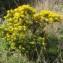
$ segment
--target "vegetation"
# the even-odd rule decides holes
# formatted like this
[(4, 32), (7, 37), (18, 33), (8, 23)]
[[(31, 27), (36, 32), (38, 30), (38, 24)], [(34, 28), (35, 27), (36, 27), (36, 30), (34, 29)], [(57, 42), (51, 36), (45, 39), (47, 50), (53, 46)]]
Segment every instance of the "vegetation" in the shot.
[[(11, 9), (7, 11), (7, 15), (5, 16), (4, 17), (5, 22), (4, 20), (4, 22), (0, 24), (0, 42), (1, 42), (4, 44), (0, 47), (2, 47), (1, 50), (5, 50), (9, 52), (5, 53), (10, 57), (15, 59), (17, 58), (12, 57), (15, 53), (16, 51), (20, 51), (16, 54), (18, 54), (18, 53), (23, 55), (26, 56), (31, 62), (31, 60), (35, 62), (39, 62), (43, 63), (42, 62), (44, 63), (44, 61), (49, 63), (53, 63), (53, 59), (54, 61), (57, 56), (59, 52), (58, 49), (59, 41), (58, 43), (58, 39), (55, 35), (55, 37), (51, 37), (54, 35), (54, 31), (53, 34), (50, 35), (51, 31), (50, 34), (47, 29), (51, 25), (53, 29), (53, 25), (56, 23), (59, 24), (57, 23), (62, 23), (62, 15), (58, 13), (51, 11), (47, 10), (43, 10), (37, 13), (36, 9), (35, 9), (32, 7), (28, 5), (23, 5), (21, 6), (20, 6), (14, 9)], [(20, 57), (19, 59), (23, 56), (17, 56)], [(58, 62), (63, 62), (59, 59), (60, 61)], [(19, 60), (20, 62), (21, 63), (21, 60)], [(53, 40), (53, 45), (52, 43)], [(16, 59), (15, 61), (17, 62)]]
[[(36, 1), (31, 0), (33, 1), (25, 0), (4, 0), (6, 1), (1, 0), (0, 3), (1, 3), (0, 6), (1, 10), (0, 15), (1, 19), (0, 20), (0, 63), (63, 63), (63, 17), (62, 13), (55, 11), (53, 11), (52, 6), (50, 6), (51, 8), (51, 10), (48, 5), (49, 5), (48, 0), (46, 1), (42, 1), (44, 0), (39, 1), (39, 2), (35, 0)], [(41, 9), (42, 5), (44, 5), (44, 8), (42, 8)], [(59, 4), (61, 7), (62, 9), (62, 3), (61, 5)], [(44, 4), (41, 3), (45, 2), (44, 3)], [(58, 3), (57, 1), (56, 5)], [(40, 6), (40, 8), (39, 7), (37, 6)], [(51, 0), (50, 2), (52, 2)]]

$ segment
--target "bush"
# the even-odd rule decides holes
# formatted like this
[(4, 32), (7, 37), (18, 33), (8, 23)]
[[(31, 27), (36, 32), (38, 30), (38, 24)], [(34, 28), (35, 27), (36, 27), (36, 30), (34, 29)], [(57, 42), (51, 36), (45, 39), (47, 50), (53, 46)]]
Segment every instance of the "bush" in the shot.
[(36, 60), (38, 56), (38, 54), (42, 53), (41, 52), (40, 53), (41, 49), (44, 54), (42, 55), (47, 56), (45, 55), (47, 51), (46, 49), (48, 49), (46, 47), (48, 42), (47, 38), (48, 40), (48, 37), (46, 33), (47, 32), (46, 29), (47, 25), (51, 24), (49, 23), (54, 24), (56, 22), (61, 22), (62, 18), (60, 17), (62, 16), (52, 11), (44, 10), (43, 10), (38, 13), (36, 13), (36, 10), (28, 5), (22, 5), (24, 6), (20, 6), (15, 9), (12, 9), (8, 11), (7, 10), (7, 14), (8, 15), (4, 16), (5, 21), (4, 21), (2, 25), (1, 23), (0, 30), (0, 38), (3, 39), (4, 39), (4, 40), (7, 44), (7, 46), (8, 50), (13, 51), (17, 50), (17, 49), (21, 51), (22, 54), (26, 54), (29, 58), (29, 59), (33, 59), (33, 57), (35, 61)]
[(35, 13), (36, 12), (34, 8), (33, 8), (28, 5), (25, 5), (21, 6), (17, 7), (19, 8), (13, 9), (12, 9), (8, 11), (6, 16), (4, 16), (5, 20), (5, 21), (1, 26), (0, 30), (2, 31), (1, 34), (0, 38), (1, 36), (6, 42), (7, 43), (9, 44), (7, 45), (9, 49), (10, 50), (14, 50), (18, 49), (22, 51), (21, 52), (24, 54), (25, 52), (27, 55), (31, 55), (29, 54), (31, 51), (32, 56), (33, 54), (32, 55), (33, 51), (36, 52), (36, 47), (40, 52), (40, 49), (44, 42), (44, 38), (43, 37), (42, 38), (40, 34), (41, 32), (41, 28), (42, 30), (40, 23), (36, 23), (34, 20), (34, 17), (33, 16)]
[(43, 10), (38, 13), (34, 15), (34, 16), (36, 20), (42, 22), (47, 23), (51, 24), (49, 23), (57, 22), (61, 21), (61, 15), (60, 14), (53, 11), (45, 10)]

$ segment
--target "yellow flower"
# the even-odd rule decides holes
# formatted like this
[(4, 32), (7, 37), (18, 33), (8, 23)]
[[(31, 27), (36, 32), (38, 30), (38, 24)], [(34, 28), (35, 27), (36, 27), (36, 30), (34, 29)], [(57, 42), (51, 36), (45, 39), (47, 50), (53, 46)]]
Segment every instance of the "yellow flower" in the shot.
[(50, 11), (46, 10), (42, 10), (40, 13), (40, 15), (44, 15), (43, 16), (47, 14), (49, 15)]
[(14, 8), (14, 12), (18, 12), (18, 11), (17, 7), (15, 10)]
[(18, 27), (15, 27), (14, 30), (17, 31), (18, 29)]
[(54, 17), (57, 16), (55, 17), (60, 16), (58, 13), (54, 12), (50, 12), (49, 17)]
[(19, 18), (20, 17), (20, 13), (16, 12), (14, 15), (15, 18)]

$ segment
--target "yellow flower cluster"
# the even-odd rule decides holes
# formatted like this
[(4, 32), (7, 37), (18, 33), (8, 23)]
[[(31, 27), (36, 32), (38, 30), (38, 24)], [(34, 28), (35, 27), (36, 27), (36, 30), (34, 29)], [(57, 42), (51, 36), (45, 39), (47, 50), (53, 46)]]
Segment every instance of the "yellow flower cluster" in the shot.
[(12, 21), (12, 18), (16, 18), (14, 19), (18, 18), (23, 17), (27, 14), (31, 14), (35, 13), (36, 10), (28, 5), (25, 5), (21, 6), (17, 7), (19, 8), (8, 10), (7, 12), (7, 16), (3, 17), (5, 18), (9, 19), (7, 18), (12, 17), (11, 19)]
[[(27, 33), (28, 24), (32, 23), (32, 20), (31, 20), (33, 18), (33, 14), (36, 12), (35, 9), (29, 6), (29, 5), (23, 5), (23, 6), (19, 6), (18, 8), (15, 9), (12, 9), (7, 11), (7, 15), (3, 17), (5, 18), (6, 21), (5, 21), (5, 24), (2, 25), (3, 28), (3, 33), (5, 33), (5, 38), (7, 41), (10, 42), (11, 46), (11, 48), (14, 47), (16, 43), (15, 43), (17, 40), (19, 41), (20, 39), (24, 39), (25, 36), (26, 36), (26, 33)], [(12, 43), (14, 43), (14, 46), (13, 45)], [(5, 32), (6, 31), (6, 33)], [(17, 38), (17, 37), (19, 37)], [(19, 40), (18, 40), (19, 39)], [(18, 42), (17, 42), (18, 43)]]
[(39, 21), (43, 21), (49, 23), (51, 23), (61, 21), (61, 17), (60, 14), (57, 13), (52, 11), (47, 10), (43, 10), (41, 11), (37, 14), (34, 15), (35, 20)]

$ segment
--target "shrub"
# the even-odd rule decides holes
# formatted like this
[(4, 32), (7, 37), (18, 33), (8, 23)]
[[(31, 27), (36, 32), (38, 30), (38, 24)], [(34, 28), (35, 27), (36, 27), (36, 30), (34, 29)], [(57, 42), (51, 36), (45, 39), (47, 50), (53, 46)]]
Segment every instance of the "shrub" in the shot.
[[(8, 46), (9, 50), (14, 50), (18, 49), (24, 54), (25, 53), (30, 56), (31, 54), (33, 56), (35, 53), (34, 52), (38, 53), (35, 51), (38, 51), (39, 52), (41, 48), (42, 45), (43, 47), (44, 43), (44, 37), (41, 36), (42, 30), (40, 23), (36, 23), (34, 20), (34, 17), (33, 16), (35, 13), (36, 12), (34, 8), (33, 8), (28, 5), (24, 5), (22, 6), (17, 7), (19, 8), (13, 9), (12, 9), (8, 11), (6, 16), (4, 16), (5, 20), (5, 23), (4, 21), (0, 28), (1, 32), (0, 30), (1, 34), (0, 37), (4, 39), (7, 44), (8, 42)], [(31, 56), (30, 58), (32, 58)]]
[(61, 21), (61, 15), (58, 13), (51, 11), (47, 10), (43, 10), (38, 13), (34, 15), (35, 19), (38, 21), (46, 23), (51, 23)]
[(46, 33), (47, 32), (46, 29), (47, 25), (49, 25), (51, 23), (52, 24), (56, 22), (61, 22), (61, 15), (58, 14), (54, 12), (46, 10), (43, 10), (38, 13), (36, 13), (36, 10), (28, 5), (22, 5), (24, 6), (20, 6), (15, 9), (10, 9), (12, 10), (7, 11), (7, 15), (5, 16), (4, 17), (5, 21), (4, 21), (2, 25), (1, 23), (0, 30), (0, 38), (3, 39), (4, 39), (4, 40), (7, 44), (7, 46), (8, 50), (13, 51), (13, 50), (17, 50), (17, 49), (21, 51), (22, 54), (26, 54), (29, 58), (29, 59), (33, 59), (33, 57), (35, 61), (36, 60), (38, 56), (36, 55), (40, 54), (41, 48), (43, 51), (41, 52), (44, 52), (45, 57), (46, 55), (45, 56), (46, 52), (46, 46), (48, 42), (48, 37)]

